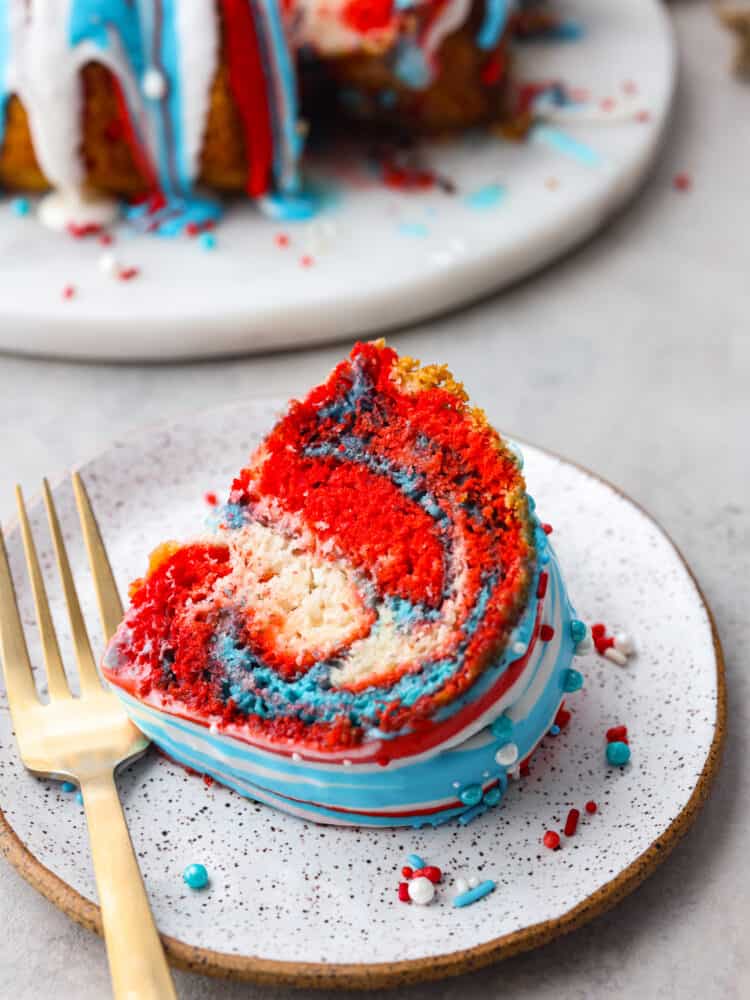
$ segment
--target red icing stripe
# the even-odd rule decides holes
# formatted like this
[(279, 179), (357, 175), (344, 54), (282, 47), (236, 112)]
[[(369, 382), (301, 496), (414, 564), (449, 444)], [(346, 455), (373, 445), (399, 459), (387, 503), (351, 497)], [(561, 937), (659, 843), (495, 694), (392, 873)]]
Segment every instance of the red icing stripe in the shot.
[(159, 184), (155, 170), (150, 158), (133, 124), (125, 95), (119, 80), (114, 75), (112, 77), (119, 121), (123, 132), (123, 136), (129, 148), (139, 174), (142, 176), (149, 191), (154, 192), (159, 190)]
[(273, 157), (273, 136), (269, 108), (269, 97), (261, 57), (257, 31), (249, 0), (220, 0), (226, 29), (225, 33), (229, 66), (230, 86), (242, 120), (245, 138), (248, 167), (246, 190), (251, 197), (257, 197), (268, 191)]

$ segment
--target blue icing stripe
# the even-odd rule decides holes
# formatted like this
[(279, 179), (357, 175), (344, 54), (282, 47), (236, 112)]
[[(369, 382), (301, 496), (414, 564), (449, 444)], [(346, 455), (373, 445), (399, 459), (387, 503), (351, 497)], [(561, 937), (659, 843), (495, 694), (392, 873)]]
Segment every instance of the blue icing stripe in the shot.
[(506, 0), (485, 0), (485, 15), (476, 40), (479, 48), (486, 51), (495, 48), (499, 42), (507, 22), (508, 12), (508, 5)]
[(115, 30), (134, 75), (139, 81), (145, 67), (138, 9), (136, 4), (129, 0), (73, 0), (70, 9), (70, 18), (68, 28), (70, 44), (74, 47), (84, 42), (90, 42), (106, 52), (111, 49), (110, 31)]

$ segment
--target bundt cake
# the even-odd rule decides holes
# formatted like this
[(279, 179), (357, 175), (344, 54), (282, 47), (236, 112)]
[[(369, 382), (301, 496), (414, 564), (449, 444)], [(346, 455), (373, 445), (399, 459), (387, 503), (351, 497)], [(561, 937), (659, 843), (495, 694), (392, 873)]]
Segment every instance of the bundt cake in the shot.
[(435, 824), (456, 816), (464, 822), (498, 802), (512, 777), (553, 724), (566, 693), (581, 685), (571, 660), (586, 628), (574, 618), (557, 562), (524, 485), (519, 454), (491, 428), (444, 366), (421, 367), (379, 342), (359, 345), (307, 399), (293, 403), (238, 476), (211, 532), (184, 543), (165, 543), (153, 554), (146, 577), (132, 584), (132, 605), (104, 655), (103, 670), (140, 726), (169, 756), (253, 798), (322, 822), (371, 825)]
[(114, 220), (121, 196), (136, 202), (135, 216), (148, 215), (152, 228), (170, 230), (211, 223), (219, 210), (212, 200), (196, 196), (196, 186), (248, 193), (276, 216), (305, 216), (315, 209), (300, 183), (298, 167), (311, 119), (350, 116), (391, 124), (409, 132), (454, 129), (505, 118), (508, 113), (508, 40), (519, 22), (521, 0), (0, 0), (0, 183), (8, 188), (53, 191), (41, 204), (41, 217), (53, 227), (101, 225)]

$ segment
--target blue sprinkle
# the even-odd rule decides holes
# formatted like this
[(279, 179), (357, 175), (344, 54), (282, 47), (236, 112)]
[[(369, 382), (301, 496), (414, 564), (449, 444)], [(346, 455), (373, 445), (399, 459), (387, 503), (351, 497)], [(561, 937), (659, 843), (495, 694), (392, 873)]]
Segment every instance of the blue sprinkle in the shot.
[(472, 784), (465, 787), (460, 793), (459, 797), (462, 803), (469, 806), (474, 806), (481, 802), (483, 793), (481, 785), (477, 784)]
[(190, 888), (198, 890), (204, 888), (208, 882), (208, 873), (205, 867), (201, 864), (191, 864), (183, 871), (183, 880)]
[(81, 791), (80, 790), (76, 793), (75, 798), (76, 802), (80, 805), (83, 805), (83, 799)]
[(573, 641), (577, 643), (583, 641), (587, 635), (587, 627), (584, 622), (574, 619), (570, 623), (570, 630)]
[(487, 790), (484, 794), (483, 801), (488, 806), (492, 807), (498, 804), (501, 798), (501, 791), (499, 786), (495, 785)]
[(458, 818), (458, 823), (463, 826), (467, 825), (475, 819), (483, 815), (487, 812), (488, 806), (483, 803), (480, 803), (463, 813)]
[(216, 237), (214, 233), (210, 232), (202, 232), (199, 237), (199, 242), (202, 248), (209, 251), (215, 249), (216, 245)]
[(565, 675), (564, 682), (564, 690), (569, 693), (575, 692), (581, 689), (583, 685), (583, 676), (579, 671), (572, 669), (568, 669)]
[(539, 561), (542, 565), (546, 565), (550, 560), (550, 555), (549, 551), (545, 548), (542, 552), (539, 553)]
[(509, 742), (512, 734), (513, 724), (510, 718), (506, 715), (501, 715), (493, 721), (490, 727), (493, 736), (503, 743)]
[(489, 880), (484, 880), (479, 885), (460, 894), (453, 899), (452, 905), (459, 908), (464, 907), (480, 900), (491, 893), (496, 887), (495, 881)]
[(11, 207), (14, 214), (20, 217), (23, 217), (28, 215), (30, 211), (30, 203), (28, 199), (23, 197), (17, 197), (12, 200)]
[(418, 855), (413, 853), (408, 855), (407, 859), (406, 859), (409, 866), (416, 870), (426, 867), (426, 862)]
[(76, 790), (76, 785), (72, 782), (68, 781), (64, 781), (61, 785), (61, 791), (65, 793), (70, 793)]
[(549, 730), (549, 735), (555, 737), (559, 735), (561, 731), (560, 726), (554, 723)]
[(610, 764), (620, 766), (627, 764), (631, 756), (631, 752), (628, 744), (620, 741), (615, 741), (608, 743), (606, 750), (607, 759)]
[(496, 206), (505, 198), (506, 190), (501, 184), (493, 183), (485, 186), (467, 195), (464, 200), (466, 205), (471, 208), (477, 210), (484, 210), (492, 208)]
[(425, 224), (421, 223), (402, 222), (399, 227), (399, 231), (402, 235), (421, 238), (426, 238), (429, 234), (429, 229)]

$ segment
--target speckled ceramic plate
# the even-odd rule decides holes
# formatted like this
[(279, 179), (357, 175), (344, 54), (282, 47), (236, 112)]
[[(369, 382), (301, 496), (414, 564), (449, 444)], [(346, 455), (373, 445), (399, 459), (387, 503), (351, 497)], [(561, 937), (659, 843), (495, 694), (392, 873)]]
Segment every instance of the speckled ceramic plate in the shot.
[[(453, 825), (417, 832), (323, 828), (301, 822), (202, 781), (153, 752), (120, 776), (121, 794), (158, 923), (173, 961), (198, 970), (268, 981), (321, 985), (380, 985), (454, 974), (541, 943), (586, 921), (619, 900), (658, 864), (692, 821), (718, 764), (724, 712), (721, 654), (708, 610), (686, 565), (659, 527), (631, 501), (592, 474), (532, 447), (525, 448), (527, 479), (543, 517), (554, 525), (554, 541), (581, 617), (631, 631), (639, 652), (624, 669), (594, 654), (580, 660), (587, 686), (570, 701), (574, 717), (561, 735), (545, 740), (527, 779), (511, 785), (503, 805), (464, 828)], [(83, 469), (120, 584), (143, 572), (148, 551), (163, 538), (193, 533), (206, 512), (204, 491), (224, 492), (232, 476), (276, 416), (277, 403), (251, 401), (118, 442)], [(25, 773), (16, 754), (7, 706), (0, 702), (0, 847), (27, 878), (75, 919), (96, 928), (99, 920), (82, 810), (71, 794)], [(443, 867), (448, 880), (430, 907), (400, 904), (395, 893), (401, 866), (410, 850)], [(485, 900), (460, 911), (451, 906), (451, 882), (460, 875), (495, 879), (498, 889)], [(69, 482), (55, 489), (77, 576), (87, 579)], [(628, 725), (633, 761), (623, 771), (606, 766), (605, 730), (618, 722)], [(17, 531), (11, 526), (7, 541), (25, 622), (34, 620)], [(540, 845), (545, 830), (560, 829), (571, 806), (583, 812), (578, 832), (555, 853)], [(183, 885), (181, 873), (190, 862), (203, 862), (211, 873), (210, 889), (194, 894)], [(72, 663), (59, 592), (53, 589), (54, 610)], [(81, 586), (84, 609), (96, 634), (93, 593)], [(33, 519), (41, 543), (47, 538), (38, 506)], [(582, 811), (588, 799), (599, 803), (596, 816)]]
[[(652, 161), (671, 105), (675, 74), (674, 49), (668, 15), (659, 0), (556, 0), (564, 16), (577, 19), (586, 33), (571, 42), (537, 42), (518, 47), (518, 76), (525, 81), (559, 80), (586, 93), (590, 106), (571, 123), (544, 124), (528, 142), (517, 144), (474, 134), (423, 149), (423, 162), (456, 186), (454, 195), (440, 188), (410, 194), (385, 188), (361, 146), (311, 157), (310, 177), (330, 193), (325, 209), (314, 221), (281, 226), (261, 217), (253, 206), (243, 202), (230, 209), (219, 230), (217, 250), (207, 254), (196, 241), (135, 237), (121, 226), (116, 250), (122, 264), (141, 268), (139, 280), (123, 283), (101, 274), (97, 265), (102, 251), (96, 240), (74, 242), (46, 231), (32, 219), (15, 217), (9, 200), (0, 205), (0, 349), (67, 356), (121, 359), (202, 356), (301, 345), (404, 325), (487, 294), (539, 268), (591, 234), (635, 191)], [(63, 301), (62, 289), (74, 285), (76, 297)], [(274, 240), (283, 231), (290, 244), (281, 248)]]

